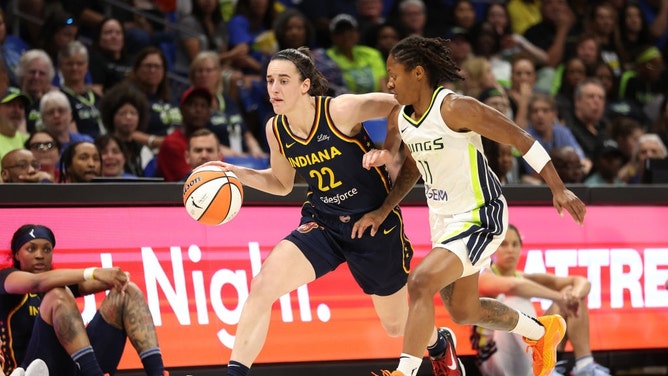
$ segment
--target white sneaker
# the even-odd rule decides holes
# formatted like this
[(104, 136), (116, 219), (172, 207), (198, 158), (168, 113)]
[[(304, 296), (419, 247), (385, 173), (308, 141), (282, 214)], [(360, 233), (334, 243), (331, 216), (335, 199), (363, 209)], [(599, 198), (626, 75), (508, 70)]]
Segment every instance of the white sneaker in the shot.
[(23, 376), (25, 375), (25, 371), (23, 368), (19, 367), (17, 367), (17, 368), (13, 370), (11, 374), (8, 376)]
[(26, 368), (24, 376), (48, 376), (49, 372), (48, 367), (44, 361), (40, 359), (36, 359), (31, 362), (27, 368)]

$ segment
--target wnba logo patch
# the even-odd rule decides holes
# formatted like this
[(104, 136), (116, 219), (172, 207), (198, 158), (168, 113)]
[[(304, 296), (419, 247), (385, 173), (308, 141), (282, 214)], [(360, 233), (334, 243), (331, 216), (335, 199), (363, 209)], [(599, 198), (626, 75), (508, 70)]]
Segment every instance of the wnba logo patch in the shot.
[(308, 222), (308, 223), (300, 225), (297, 229), (297, 231), (304, 234), (309, 232), (314, 229), (320, 228), (320, 226), (315, 222)]

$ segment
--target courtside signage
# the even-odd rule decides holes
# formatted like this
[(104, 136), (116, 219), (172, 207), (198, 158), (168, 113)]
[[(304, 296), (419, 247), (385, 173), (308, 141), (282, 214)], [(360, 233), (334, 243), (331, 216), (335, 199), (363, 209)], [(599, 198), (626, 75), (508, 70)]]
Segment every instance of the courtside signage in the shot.
[[(300, 207), (250, 207), (243, 207), (234, 221), (215, 227), (202, 225), (190, 219), (181, 207), (79, 208), (38, 208), (4, 209), (0, 222), (0, 247), (7, 255), (13, 230), (26, 223), (40, 223), (53, 228), (57, 241), (53, 264), (60, 268), (83, 268), (91, 266), (118, 266), (131, 273), (131, 279), (144, 291), (156, 324), (164, 359), (168, 367), (184, 367), (222, 365), (228, 361), (243, 303), (248, 296), (250, 281), (273, 246), (298, 225)], [(580, 227), (565, 215), (562, 219), (552, 207), (510, 207), (510, 220), (523, 234), (524, 248), (520, 266), (527, 272), (548, 272), (560, 275), (575, 274), (586, 276), (593, 284), (589, 299), (592, 350), (668, 348), (668, 337), (654, 335), (663, 331), (668, 311), (668, 293), (663, 286), (668, 276), (668, 238), (659, 229), (668, 224), (668, 207), (624, 207), (589, 207), (585, 226)], [(327, 276), (282, 297), (273, 307), (270, 334), (257, 363), (394, 358), (401, 352), (401, 339), (388, 339), (379, 323), (371, 302), (355, 283), (346, 267), (342, 266)], [(428, 216), (426, 207), (404, 207), (403, 211), (407, 233), (416, 251), (413, 266), (430, 250)], [(457, 352), (462, 355), (473, 354), (468, 340), (469, 328), (453, 324), (439, 300), (437, 307), (437, 324), (452, 326), (459, 339)], [(98, 295), (81, 300), (80, 305), (84, 319), (90, 319), (102, 297)], [(120, 368), (137, 369), (142, 365), (128, 345)], [(548, 302), (536, 301), (537, 309), (547, 308)]]

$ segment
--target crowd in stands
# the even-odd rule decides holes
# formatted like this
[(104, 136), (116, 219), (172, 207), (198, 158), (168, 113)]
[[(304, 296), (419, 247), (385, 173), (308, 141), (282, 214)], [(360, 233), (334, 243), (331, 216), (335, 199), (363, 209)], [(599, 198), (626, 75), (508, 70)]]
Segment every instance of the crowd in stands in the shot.
[[(309, 46), (315, 64), (329, 81), (329, 95), (387, 91), (385, 61), (390, 50), (401, 38), (412, 35), (448, 38), (451, 54), (465, 80), (442, 85), (496, 108), (534, 136), (550, 153), (565, 182), (591, 185), (619, 185), (651, 182), (647, 169), (668, 155), (668, 73), (663, 60), (668, 52), (668, 0), (569, 1), (565, 0), (359, 0), (351, 1), (277, 0), (123, 0), (127, 7), (110, 6), (103, 0), (75, 1), (14, 0), (1, 2), (0, 19), (0, 155), (3, 182), (86, 182), (94, 180), (155, 178), (167, 181), (182, 181), (195, 166), (216, 158), (256, 167), (269, 165), (263, 124), (274, 114), (265, 89), (265, 71), (270, 56), (280, 49)], [(541, 177), (521, 160), (517, 151), (486, 140), (487, 157), (504, 184), (542, 184)], [(220, 150), (191, 159), (189, 139), (207, 128), (215, 138)], [(11, 12), (14, 8), (31, 17), (17, 22)]]

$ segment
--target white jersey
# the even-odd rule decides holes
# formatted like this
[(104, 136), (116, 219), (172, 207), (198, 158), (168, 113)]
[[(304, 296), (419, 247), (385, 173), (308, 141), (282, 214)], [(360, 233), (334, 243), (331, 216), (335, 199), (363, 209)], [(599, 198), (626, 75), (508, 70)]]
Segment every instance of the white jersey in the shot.
[[(424, 181), (425, 194), (429, 208), (432, 240), (433, 245), (446, 248), (455, 252), (455, 244), (450, 243), (463, 238), (467, 244), (461, 251), (460, 259), (467, 256), (478, 269), (478, 261), (488, 264), (488, 258), (503, 239), (507, 220), (507, 207), (503, 197), (499, 180), (489, 167), (484, 154), (480, 135), (474, 132), (455, 132), (447, 126), (441, 114), (440, 108), (445, 97), (454, 92), (440, 87), (433, 94), (430, 107), (419, 120), (411, 119), (412, 108), (404, 106), (399, 115), (398, 123), (402, 138), (416, 163)], [(476, 270), (472, 269), (465, 271), (464, 276)]]

